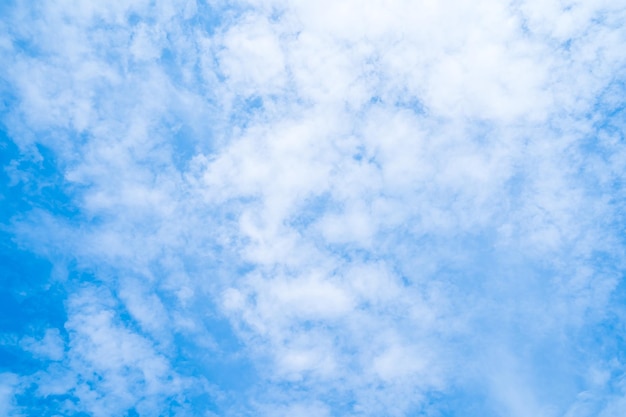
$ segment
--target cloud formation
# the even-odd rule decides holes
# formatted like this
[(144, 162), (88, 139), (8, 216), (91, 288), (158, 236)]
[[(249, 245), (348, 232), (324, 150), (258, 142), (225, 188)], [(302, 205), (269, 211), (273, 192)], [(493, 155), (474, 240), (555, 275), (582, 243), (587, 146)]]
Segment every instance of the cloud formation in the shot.
[(51, 2), (35, 5), (9, 2), (1, 7), (2, 183), (1, 221), (4, 315), (0, 345), (0, 409), (6, 415), (85, 415), (356, 416), (617, 416), (626, 394), (623, 387), (624, 268), (624, 104), (626, 8), (614, 2), (513, 1), (444, 2), (269, 1), (206, 2), (189, 0), (165, 2)]

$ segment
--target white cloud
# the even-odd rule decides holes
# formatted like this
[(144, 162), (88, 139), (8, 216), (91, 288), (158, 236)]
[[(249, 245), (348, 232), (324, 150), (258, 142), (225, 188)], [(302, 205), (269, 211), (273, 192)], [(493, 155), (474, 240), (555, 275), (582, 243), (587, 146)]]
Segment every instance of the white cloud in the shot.
[(13, 417), (13, 416), (17, 417), (22, 415), (15, 406), (14, 399), (15, 387), (18, 383), (20, 377), (14, 373), (4, 373), (0, 374), (0, 410), (5, 415)]
[(31, 337), (26, 337), (21, 339), (20, 343), (23, 349), (32, 353), (36, 357), (38, 357), (58, 361), (63, 358), (65, 348), (65, 344), (60, 335), (58, 329), (47, 329), (42, 339), (38, 340)]
[(277, 34), (268, 21), (257, 16), (253, 16), (228, 29), (219, 45), (223, 48), (218, 54), (221, 69), (239, 94), (270, 94), (281, 88), (286, 83), (284, 58)]
[[(80, 217), (69, 221), (36, 209), (14, 222), (17, 241), (59, 262), (94, 272), (101, 288), (72, 289), (68, 303), (69, 352), (65, 352), (53, 329), (40, 340), (24, 338), (22, 344), (31, 353), (57, 361), (64, 357), (76, 376), (60, 388), (42, 388), (40, 392), (59, 392), (71, 384), (86, 409), (98, 416), (140, 406), (145, 414), (158, 414), (169, 398), (182, 398), (192, 382), (177, 374), (174, 347), (177, 337), (219, 350), (206, 318), (224, 314), (262, 375), (250, 406), (267, 415), (333, 416), (342, 403), (355, 415), (405, 415), (428, 404), (431, 392), (446, 393), (475, 381), (495, 408), (511, 415), (558, 415), (576, 401), (577, 392), (558, 404), (538, 394), (533, 375), (539, 364), (523, 374), (518, 337), (554, 356), (556, 351), (544, 347), (544, 334), (560, 335), (571, 343), (606, 305), (618, 278), (594, 264), (598, 252), (619, 259), (624, 249), (613, 223), (622, 209), (610, 186), (623, 175), (624, 150), (619, 138), (599, 133), (597, 99), (614, 78), (623, 77), (624, 7), (608, 2), (573, 3), (524, 1), (507, 4), (487, 0), (466, 4), (451, 0), (442, 2), (374, 1), (248, 2), (226, 12), (220, 26), (208, 30), (195, 20), (219, 7), (190, 1), (156, 7), (145, 2), (46, 6), (42, 13), (16, 5), (13, 38), (28, 38), (44, 55), (14, 53), (18, 43), (1, 49), (18, 103), (5, 119), (10, 133), (24, 149), (33, 140), (53, 149)], [(596, 135), (611, 156), (593, 158), (582, 148)], [(299, 394), (282, 395), (280, 384), (291, 384)], [(118, 308), (128, 312), (128, 324), (121, 321)], [(463, 368), (473, 361), (478, 369)]]
[(74, 295), (69, 301), (69, 319), (66, 326), (70, 339), (70, 348), (67, 354), (70, 365), (76, 374), (79, 382), (75, 388), (75, 394), (80, 400), (79, 407), (95, 415), (108, 415), (113, 411), (120, 412), (135, 407), (141, 414), (154, 414), (170, 408), (171, 397), (177, 398), (183, 405), (185, 401), (183, 390), (193, 382), (175, 374), (167, 357), (156, 350), (153, 344), (150, 340), (127, 328), (121, 323), (114, 310), (114, 301), (102, 289), (86, 288)]

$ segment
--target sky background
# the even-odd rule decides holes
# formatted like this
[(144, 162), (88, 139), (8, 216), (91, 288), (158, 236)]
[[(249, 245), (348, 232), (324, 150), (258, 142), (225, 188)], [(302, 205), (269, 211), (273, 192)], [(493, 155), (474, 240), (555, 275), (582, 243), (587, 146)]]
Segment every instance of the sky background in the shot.
[(476, 0), (160, 1), (0, 1), (0, 414), (7, 416), (376, 417), (380, 416), (469, 417), (623, 417), (626, 406), (626, 137), (626, 3), (622, 0)]

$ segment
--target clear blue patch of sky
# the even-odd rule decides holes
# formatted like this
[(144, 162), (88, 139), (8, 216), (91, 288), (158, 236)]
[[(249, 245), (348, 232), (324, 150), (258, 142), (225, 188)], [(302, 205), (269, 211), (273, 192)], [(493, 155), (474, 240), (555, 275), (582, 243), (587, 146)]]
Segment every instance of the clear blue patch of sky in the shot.
[(497, 417), (501, 416), (491, 405), (486, 388), (483, 381), (464, 381), (464, 384), (458, 384), (454, 385), (445, 392), (431, 392), (421, 408), (415, 412), (415, 415), (421, 417), (451, 417), (464, 416)]
[(19, 339), (27, 335), (40, 339), (48, 328), (57, 328), (64, 334), (64, 324), (67, 318), (64, 303), (67, 295), (65, 289), (57, 283), (51, 282), (51, 265), (49, 261), (40, 258), (33, 254), (19, 249), (14, 246), (7, 235), (2, 232), (0, 246), (0, 331), (6, 341), (0, 347), (0, 369), (21, 374), (27, 374), (37, 371), (40, 365), (39, 361), (32, 358), (30, 353), (24, 352), (19, 346)]
[(231, 128), (236, 126), (243, 128), (247, 127), (249, 123), (253, 121), (255, 117), (259, 116), (264, 107), (264, 98), (256, 95), (249, 96), (239, 96), (235, 98), (229, 120), (229, 124)]
[(299, 208), (294, 216), (289, 220), (288, 225), (292, 227), (296, 230), (303, 231), (314, 223), (330, 211), (335, 210), (339, 207), (336, 202), (334, 202), (330, 193), (325, 192), (318, 195), (313, 195), (306, 199)]
[(17, 406), (29, 415), (33, 415), (45, 417), (55, 417), (60, 414), (65, 415), (70, 412), (72, 416), (87, 416), (90, 414), (84, 413), (77, 413), (69, 408), (75, 407), (79, 400), (71, 394), (55, 395), (48, 395), (44, 397), (37, 394), (37, 384), (33, 383), (15, 397)]
[[(42, 208), (68, 217), (76, 213), (69, 203), (67, 196), (59, 189), (61, 181), (47, 150), (41, 146), (39, 150), (43, 157), (41, 161), (33, 161), (28, 157), (24, 157), (4, 132), (0, 132), (0, 211), (0, 296), (2, 300), (0, 304), (2, 331), (7, 332), (16, 332), (22, 334), (36, 333), (47, 327), (62, 328), (65, 321), (65, 311), (63, 305), (65, 294), (63, 288), (51, 281), (52, 264), (48, 260), (17, 246), (11, 231), (11, 221), (34, 208)], [(26, 180), (15, 183), (7, 172), (7, 168), (20, 171)]]

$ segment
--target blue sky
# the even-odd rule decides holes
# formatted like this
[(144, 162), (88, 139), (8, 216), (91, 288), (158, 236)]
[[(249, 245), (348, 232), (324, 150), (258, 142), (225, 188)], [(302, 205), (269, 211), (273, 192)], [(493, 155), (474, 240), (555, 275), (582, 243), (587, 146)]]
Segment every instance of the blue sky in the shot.
[(398, 416), (619, 417), (626, 408), (625, 168), (626, 164), (626, 5), (613, 1), (367, 1), (197, 0), (98, 2), (86, 1), (8, 2), (0, 3), (0, 393), (0, 414), (10, 416), (266, 416), (271, 417)]

